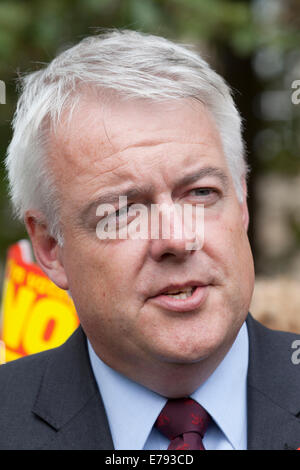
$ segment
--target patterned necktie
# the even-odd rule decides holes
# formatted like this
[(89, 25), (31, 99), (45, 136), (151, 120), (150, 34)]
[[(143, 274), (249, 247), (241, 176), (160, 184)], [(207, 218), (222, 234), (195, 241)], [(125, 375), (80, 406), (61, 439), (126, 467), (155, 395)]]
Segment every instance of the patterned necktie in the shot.
[(178, 399), (169, 399), (165, 406), (156, 420), (155, 425), (159, 431), (171, 440), (168, 450), (205, 450), (202, 440), (211, 418), (201, 405), (200, 405), (190, 398), (182, 398)]

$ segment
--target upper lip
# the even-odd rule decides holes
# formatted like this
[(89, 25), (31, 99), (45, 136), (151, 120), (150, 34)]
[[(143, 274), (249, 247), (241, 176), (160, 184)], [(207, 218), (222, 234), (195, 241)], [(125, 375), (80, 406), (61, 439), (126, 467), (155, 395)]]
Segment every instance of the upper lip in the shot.
[(183, 290), (187, 287), (194, 287), (205, 286), (209, 284), (204, 282), (198, 281), (187, 281), (187, 282), (179, 284), (170, 284), (162, 288), (150, 297), (155, 297), (160, 295), (169, 291), (175, 291), (179, 292)]

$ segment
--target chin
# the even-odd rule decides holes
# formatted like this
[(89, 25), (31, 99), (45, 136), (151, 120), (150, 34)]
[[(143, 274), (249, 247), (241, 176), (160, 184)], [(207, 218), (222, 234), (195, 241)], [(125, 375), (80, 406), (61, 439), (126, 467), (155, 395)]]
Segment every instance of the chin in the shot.
[(161, 361), (167, 363), (171, 363), (180, 365), (189, 364), (194, 364), (199, 363), (208, 357), (212, 353), (211, 349), (204, 346), (199, 345), (192, 347), (190, 343), (184, 349), (179, 347), (177, 349), (175, 346), (171, 349), (166, 349), (162, 348), (156, 352), (158, 356)]
[(207, 331), (202, 338), (199, 334), (192, 337), (181, 338), (180, 341), (173, 342), (171, 348), (166, 346), (162, 356), (166, 362), (177, 364), (200, 364), (204, 361), (206, 362), (218, 363), (226, 354), (232, 343), (231, 335), (225, 335), (223, 330), (220, 326), (211, 329), (209, 335)]

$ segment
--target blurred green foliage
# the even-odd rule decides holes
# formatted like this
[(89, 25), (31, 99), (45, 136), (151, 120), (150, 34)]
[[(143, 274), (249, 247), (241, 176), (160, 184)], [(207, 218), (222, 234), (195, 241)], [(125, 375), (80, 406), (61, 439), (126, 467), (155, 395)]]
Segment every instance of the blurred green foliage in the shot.
[[(300, 160), (298, 156), (300, 147), (299, 130), (299, 106), (291, 109), (289, 116), (282, 119), (271, 112), (266, 116), (260, 108), (259, 94), (267, 90), (286, 90), (288, 99), (292, 80), (300, 77), (300, 60), (297, 50), (300, 40), (300, 2), (296, 0), (108, 0), (23, 0), (0, 0), (0, 79), (5, 81), (7, 90), (6, 105), (0, 105), (0, 157), (2, 163), (11, 135), (11, 122), (17, 99), (16, 80), (19, 75), (40, 67), (42, 63), (48, 62), (61, 50), (77, 42), (85, 36), (96, 33), (99, 28), (129, 28), (161, 35), (198, 46), (221, 73), (223, 72), (228, 82), (240, 91), (245, 102), (244, 113), (248, 126), (255, 126), (248, 136), (248, 146), (253, 157), (254, 169), (292, 173), (299, 170)], [(7, 246), (25, 235), (23, 227), (12, 219), (8, 197), (3, 162), (1, 168), (0, 202), (1, 214), (0, 258), (4, 257)], [(268, 62), (264, 66), (263, 52), (268, 59), (273, 50), (281, 64), (273, 73), (268, 73)], [(246, 63), (251, 73), (249, 77), (245, 72), (239, 82), (237, 71), (242, 69)], [(270, 138), (256, 140), (256, 133), (268, 130)], [(259, 63), (259, 53), (263, 57)]]

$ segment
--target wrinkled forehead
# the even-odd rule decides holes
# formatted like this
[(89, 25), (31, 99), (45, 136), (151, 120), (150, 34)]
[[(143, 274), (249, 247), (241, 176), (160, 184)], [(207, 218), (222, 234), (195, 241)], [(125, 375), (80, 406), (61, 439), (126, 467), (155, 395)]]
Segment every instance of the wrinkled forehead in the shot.
[(166, 102), (157, 102), (142, 100), (122, 100), (112, 99), (102, 100), (87, 94), (81, 100), (71, 114), (66, 111), (51, 138), (50, 163), (59, 186), (64, 193), (77, 182), (76, 190), (85, 185), (91, 193), (98, 190), (102, 185), (117, 184), (134, 173), (140, 179), (145, 179), (147, 173), (148, 178), (152, 169), (158, 173), (163, 169), (165, 174), (171, 171), (179, 170), (178, 166), (185, 167), (190, 158), (197, 159), (197, 155), (208, 157), (213, 154), (221, 155), (224, 161), (221, 141), (213, 117), (203, 104), (190, 100), (174, 100)]
[(66, 110), (57, 126), (51, 133), (51, 145), (55, 150), (55, 154), (64, 152), (65, 158), (72, 156), (72, 159), (88, 151), (90, 155), (96, 151), (98, 158), (100, 148), (103, 160), (113, 152), (122, 151), (129, 145), (136, 146), (169, 142), (173, 139), (181, 143), (202, 142), (220, 144), (220, 137), (213, 118), (209, 110), (200, 102), (190, 99), (180, 99), (162, 102), (150, 101), (139, 99), (132, 100), (111, 97), (107, 99), (98, 99), (95, 95), (83, 94), (77, 106), (72, 110)]

